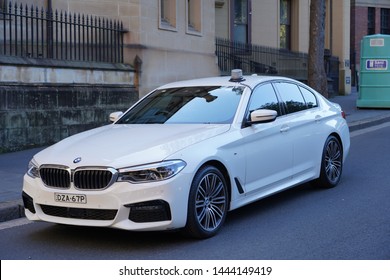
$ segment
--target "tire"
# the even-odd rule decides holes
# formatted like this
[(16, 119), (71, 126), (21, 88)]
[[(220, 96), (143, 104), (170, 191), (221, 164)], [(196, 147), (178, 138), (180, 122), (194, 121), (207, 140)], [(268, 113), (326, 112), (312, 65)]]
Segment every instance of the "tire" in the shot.
[(332, 188), (336, 186), (339, 182), (341, 178), (343, 166), (343, 152), (341, 142), (334, 136), (329, 136), (324, 145), (322, 158), (321, 163), (321, 167), (320, 176), (317, 180), (318, 185), (323, 188)]
[(187, 223), (184, 230), (186, 234), (192, 237), (200, 239), (212, 237), (220, 230), (226, 218), (228, 208), (229, 198), (226, 181), (223, 174), (218, 169), (213, 166), (204, 166), (196, 174), (191, 185), (189, 196), (187, 218)]

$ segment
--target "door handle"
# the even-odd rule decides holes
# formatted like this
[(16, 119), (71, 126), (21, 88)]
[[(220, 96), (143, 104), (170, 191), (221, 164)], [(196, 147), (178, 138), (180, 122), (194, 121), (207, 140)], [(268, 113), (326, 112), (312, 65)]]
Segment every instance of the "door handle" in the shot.
[(287, 125), (283, 125), (280, 129), (281, 134), (282, 133), (286, 132), (291, 128)]
[(315, 118), (315, 122), (317, 123), (321, 121), (322, 117), (321, 115), (316, 115)]

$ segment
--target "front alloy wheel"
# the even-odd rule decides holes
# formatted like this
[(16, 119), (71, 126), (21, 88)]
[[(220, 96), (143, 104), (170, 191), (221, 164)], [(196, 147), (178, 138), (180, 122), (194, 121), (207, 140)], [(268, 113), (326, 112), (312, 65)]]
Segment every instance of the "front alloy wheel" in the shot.
[(228, 204), (228, 198), (227, 185), (223, 174), (216, 168), (212, 166), (205, 166), (197, 172), (191, 185), (189, 197), (188, 211), (187, 224), (185, 228), (186, 232), (191, 236), (197, 238), (207, 238), (215, 235), (224, 222), (227, 214)]
[(339, 140), (334, 136), (329, 136), (324, 146), (321, 167), (321, 172), (320, 177), (318, 180), (319, 185), (326, 188), (331, 188), (336, 186), (339, 182), (341, 178), (343, 163), (343, 155), (342, 146)]

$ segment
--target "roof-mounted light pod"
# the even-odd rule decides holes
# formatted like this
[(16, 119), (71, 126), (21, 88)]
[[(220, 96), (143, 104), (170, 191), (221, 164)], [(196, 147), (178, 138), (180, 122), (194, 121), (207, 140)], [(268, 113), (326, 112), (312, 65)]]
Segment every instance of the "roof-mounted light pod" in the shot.
[(246, 80), (243, 77), (242, 70), (240, 69), (233, 69), (231, 72), (231, 79), (228, 81), (233, 82), (241, 82)]

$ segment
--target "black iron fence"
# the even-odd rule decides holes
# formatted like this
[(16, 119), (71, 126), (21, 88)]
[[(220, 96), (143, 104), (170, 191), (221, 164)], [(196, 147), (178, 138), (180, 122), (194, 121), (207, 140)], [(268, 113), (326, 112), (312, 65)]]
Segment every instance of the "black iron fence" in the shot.
[[(216, 54), (218, 58), (218, 64), (222, 75), (230, 75), (230, 71), (237, 68), (242, 69), (244, 74), (256, 74), (279, 75), (289, 77), (306, 82), (308, 77), (308, 54), (304, 53), (287, 51), (286, 50), (249, 44), (245, 44), (231, 41), (227, 39), (216, 38)], [(324, 56), (324, 63), (328, 78), (329, 89), (334, 92), (338, 92), (339, 68), (339, 59), (328, 54)]]
[(125, 32), (123, 25), (120, 21), (73, 13), (61, 12), (31, 6), (31, 7), (9, 3), (4, 9), (0, 10), (0, 55), (73, 61), (77, 61), (123, 63), (123, 36)]

